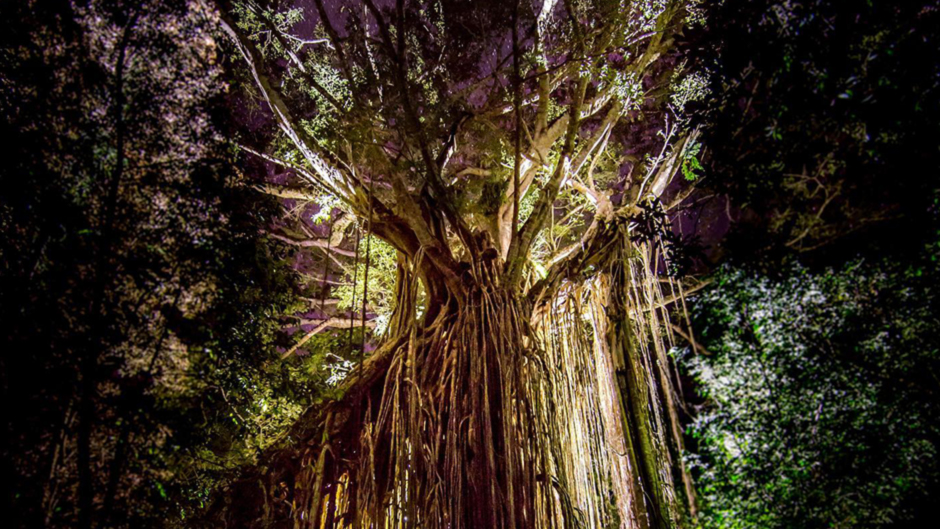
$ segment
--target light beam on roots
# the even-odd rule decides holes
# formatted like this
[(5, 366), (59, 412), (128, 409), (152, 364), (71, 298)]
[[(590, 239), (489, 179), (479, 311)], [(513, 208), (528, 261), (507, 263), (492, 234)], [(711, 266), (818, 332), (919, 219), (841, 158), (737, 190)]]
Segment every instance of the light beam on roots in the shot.
[[(297, 527), (426, 528), (669, 528), (683, 526), (691, 511), (691, 485), (681, 459), (682, 441), (676, 409), (678, 398), (667, 352), (673, 346), (656, 244), (633, 244), (625, 234), (612, 264), (586, 282), (563, 284), (552, 301), (533, 309), (496, 286), (479, 287), (455, 312), (444, 311), (422, 329), (411, 323), (397, 341), (391, 364), (378, 390), (365, 397), (357, 439), (324, 439), (318, 450), (310, 449), (297, 485)], [(341, 451), (341, 442), (356, 448)]]

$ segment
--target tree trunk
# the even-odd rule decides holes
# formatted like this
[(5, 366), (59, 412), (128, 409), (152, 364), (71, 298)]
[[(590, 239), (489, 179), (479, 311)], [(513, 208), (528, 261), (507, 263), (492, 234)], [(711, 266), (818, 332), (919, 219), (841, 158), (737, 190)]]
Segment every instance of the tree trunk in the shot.
[[(464, 270), (465, 292), (428, 297), (434, 319), (415, 320), (415, 306), (398, 307), (386, 342), (347, 379), (343, 399), (308, 413), (294, 431), (295, 445), (272, 455), (266, 467), (241, 482), (224, 517), (235, 526), (333, 527), (508, 528), (631, 527), (656, 529), (682, 527), (685, 516), (675, 478), (683, 475), (672, 429), (672, 387), (663, 369), (665, 340), (650, 318), (638, 319), (644, 301), (637, 296), (649, 272), (631, 247), (613, 255), (631, 257), (583, 285), (565, 284), (546, 306), (535, 307), (501, 285), (496, 265)], [(278, 504), (263, 520), (241, 498), (261, 480), (265, 505)], [(418, 300), (416, 274), (403, 268), (399, 275), (399, 298), (405, 306)]]
[[(429, 301), (440, 305), (433, 320), (422, 325), (412, 319), (405, 326), (402, 318), (395, 318), (399, 336), (392, 338), (387, 368), (351, 407), (345, 428), (332, 432), (327, 428), (321, 442), (316, 464), (305, 467), (298, 478), (296, 503), (303, 511), (298, 527), (319, 527), (323, 518), (349, 520), (359, 527), (532, 528), (549, 501), (538, 496), (548, 490), (542, 460), (541, 433), (537, 430), (526, 383), (532, 374), (535, 339), (528, 325), (529, 306), (501, 287), (494, 267), (483, 267), (475, 274), (468, 272), (466, 293)], [(354, 498), (348, 485), (343, 498), (332, 498), (325, 488), (328, 482), (356, 483)], [(345, 505), (354, 512), (322, 512), (332, 504), (335, 510)], [(353, 381), (364, 373), (359, 369), (350, 375)], [(328, 466), (332, 475), (324, 479)]]

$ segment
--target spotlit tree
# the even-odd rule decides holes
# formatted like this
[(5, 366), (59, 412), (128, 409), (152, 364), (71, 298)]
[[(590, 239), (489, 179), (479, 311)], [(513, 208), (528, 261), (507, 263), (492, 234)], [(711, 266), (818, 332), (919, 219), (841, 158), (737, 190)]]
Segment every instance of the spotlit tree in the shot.
[(675, 383), (667, 355), (673, 331), (665, 309), (682, 297), (682, 286), (667, 269), (682, 263), (668, 223), (668, 210), (690, 192), (679, 180), (694, 180), (698, 148), (681, 115), (686, 104), (703, 95), (704, 77), (687, 71), (675, 49), (684, 27), (695, 21), (695, 6), (684, 0), (341, 2), (314, 1), (310, 4), (237, 2), (220, 6), (223, 26), (242, 58), (254, 92), (272, 114), (280, 135), (260, 157), (289, 169), (296, 178), (290, 187), (267, 186), (266, 191), (320, 204), (341, 233), (350, 220), (393, 248), (398, 258), (393, 305), (381, 343), (342, 381), (342, 397), (306, 412), (286, 443), (237, 488), (223, 516), (240, 525), (266, 526), (292, 518), (296, 527), (532, 528), (540, 527), (680, 527), (695, 515), (691, 487), (682, 463)]

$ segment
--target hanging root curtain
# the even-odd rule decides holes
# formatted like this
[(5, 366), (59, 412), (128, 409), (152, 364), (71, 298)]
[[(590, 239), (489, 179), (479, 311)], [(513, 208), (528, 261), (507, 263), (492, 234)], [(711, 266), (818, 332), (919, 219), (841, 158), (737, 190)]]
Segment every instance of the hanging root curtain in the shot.
[[(416, 263), (404, 263), (399, 275), (400, 306), (394, 315), (390, 335), (371, 357), (347, 377), (344, 398), (309, 412), (294, 429), (291, 446), (271, 453), (266, 464), (234, 487), (223, 516), (234, 526), (317, 528), (612, 528), (667, 528), (683, 526), (690, 513), (691, 488), (681, 460), (682, 442), (677, 413), (676, 377), (667, 355), (672, 344), (655, 245), (632, 243), (623, 225), (608, 242), (601, 270), (583, 282), (565, 280), (549, 300), (533, 304), (500, 286), (498, 267), (485, 264), (465, 272), (466, 293), (459, 298), (451, 296), (422, 320), (402, 317), (402, 313), (414, 314), (417, 296)], [(264, 509), (257, 509), (259, 492)]]

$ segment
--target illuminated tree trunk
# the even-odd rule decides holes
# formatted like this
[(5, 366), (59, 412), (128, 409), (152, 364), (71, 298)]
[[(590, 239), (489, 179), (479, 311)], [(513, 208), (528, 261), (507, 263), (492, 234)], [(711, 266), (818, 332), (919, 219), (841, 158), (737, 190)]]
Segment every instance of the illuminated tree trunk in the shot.
[[(244, 487), (266, 494), (264, 516), (251, 523), (237, 504), (225, 515), (240, 526), (267, 526), (282, 517), (296, 527), (546, 528), (589, 527), (681, 528), (688, 516), (680, 457), (671, 381), (664, 353), (667, 339), (647, 309), (662, 298), (637, 248), (612, 253), (609, 271), (584, 284), (567, 283), (550, 297), (553, 302), (536, 306), (501, 286), (497, 261), (488, 261), (476, 269), (464, 266), (465, 293), (429, 300), (440, 305), (430, 320), (399, 317), (404, 313), (415, 314), (414, 305), (395, 312), (395, 333), (347, 379), (345, 397), (303, 418), (295, 434), (295, 445), (277, 453), (263, 475), (245, 480)], [(401, 267), (399, 295), (404, 306), (417, 300), (417, 268)]]
[[(691, 482), (682, 462), (682, 441), (676, 406), (676, 398), (666, 348), (670, 340), (664, 335), (667, 322), (657, 320), (665, 317), (652, 307), (663, 302), (655, 276), (649, 276), (649, 261), (643, 258), (617, 259), (610, 273), (611, 286), (607, 306), (608, 326), (607, 343), (616, 374), (624, 425), (627, 432), (627, 446), (632, 459), (636, 461), (634, 485), (646, 500), (644, 508), (639, 510), (641, 527), (660, 528), (680, 527), (684, 518), (690, 514), (685, 509), (694, 510)], [(642, 254), (646, 248), (628, 249)]]
[[(686, 11), (684, 0), (632, 3), (619, 12), (606, 2), (585, 4), (547, 0), (537, 6), (521, 3), (502, 21), (500, 3), (438, 16), (403, 0), (387, 6), (364, 0), (360, 14), (347, 20), (348, 38), (340, 37), (323, 2), (315, 1), (332, 48), (333, 73), (319, 77), (304, 62), (275, 17), (248, 1), (241, 12), (242, 26), (223, 12), (223, 27), (242, 56), (260, 94), (301, 163), (265, 158), (290, 169), (312, 187), (339, 199), (364, 228), (399, 251), (399, 307), (392, 316), (391, 335), (346, 379), (343, 398), (312, 410), (300, 419), (286, 447), (269, 455), (265, 468), (244, 480), (238, 494), (261, 488), (265, 507), (262, 516), (234, 498), (226, 518), (241, 525), (272, 526), (280, 520), (295, 527), (498, 529), (680, 527), (684, 514), (674, 483), (682, 449), (668, 367), (663, 298), (651, 245), (636, 247), (627, 233), (634, 217), (654, 206), (678, 170), (688, 137), (678, 138), (676, 126), (665, 118), (662, 144), (634, 156), (642, 165), (605, 159), (623, 121), (638, 123), (644, 110), (644, 86), (670, 85), (674, 73), (653, 65), (671, 48)], [(439, 84), (417, 82), (468, 60), (459, 53), (446, 63), (439, 58), (452, 50), (471, 50), (471, 41), (449, 41), (447, 31), (466, 32), (462, 21), (490, 34), (493, 51), (511, 36), (512, 69), (487, 71), (468, 81), (483, 87), (493, 79), (512, 79), (512, 90), (484, 90), (485, 108), (478, 108), (458, 84), (443, 78)], [(245, 28), (265, 32), (282, 50), (291, 75), (271, 79), (262, 51)], [(555, 220), (584, 219), (583, 207), (593, 208), (591, 223), (565, 248), (555, 248)], [(288, 96), (311, 93), (330, 127), (312, 128), (304, 120), (308, 106), (291, 107)], [(328, 89), (343, 82), (354, 88), (347, 104)], [(602, 165), (624, 192), (594, 180)], [(580, 208), (560, 217), (558, 207), (574, 193)], [(443, 47), (425, 56), (430, 31), (436, 33)], [(553, 249), (539, 264), (533, 256), (548, 238)], [(417, 310), (419, 282), (426, 298), (420, 318)], [(289, 76), (302, 90), (282, 91)], [(364, 79), (348, 73), (351, 64), (367, 74)]]
[[(349, 520), (360, 527), (536, 527), (549, 505), (543, 461), (543, 434), (535, 423), (528, 383), (538, 362), (535, 338), (529, 326), (530, 305), (500, 286), (498, 269), (490, 261), (464, 271), (465, 292), (429, 301), (440, 305), (430, 319), (397, 323), (397, 334), (380, 353), (388, 356), (387, 366), (355, 402), (336, 438), (325, 437), (322, 446), (330, 446), (331, 458), (323, 459), (324, 450), (317, 448), (304, 457), (310, 463), (298, 476), (296, 505), (302, 512), (299, 526), (318, 527), (328, 518)], [(363, 373), (353, 372), (349, 377), (353, 385)], [(405, 301), (415, 295), (399, 291)]]

